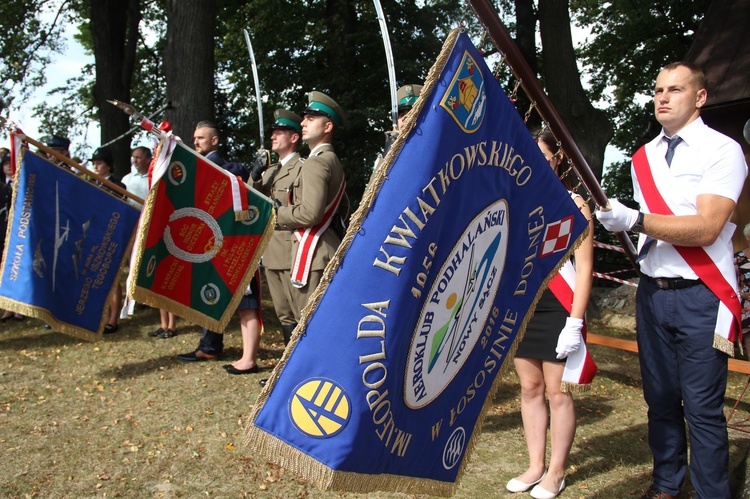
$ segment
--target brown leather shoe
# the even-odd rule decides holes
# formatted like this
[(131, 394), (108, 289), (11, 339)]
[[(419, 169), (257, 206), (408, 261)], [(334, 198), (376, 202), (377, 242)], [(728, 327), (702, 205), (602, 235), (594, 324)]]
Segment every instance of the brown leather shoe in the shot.
[(639, 498), (642, 499), (674, 499), (675, 496), (669, 494), (665, 492), (658, 489), (655, 485), (651, 485), (647, 491)]

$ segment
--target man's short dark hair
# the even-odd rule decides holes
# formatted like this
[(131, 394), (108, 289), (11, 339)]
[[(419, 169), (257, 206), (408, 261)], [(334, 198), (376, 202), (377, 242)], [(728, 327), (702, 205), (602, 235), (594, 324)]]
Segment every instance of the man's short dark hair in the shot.
[(214, 122), (207, 120), (202, 120), (197, 123), (195, 127), (196, 129), (201, 128), (209, 128), (213, 129), (215, 134), (220, 137), (222, 136), (218, 127)]
[(131, 153), (136, 151), (139, 150), (143, 151), (144, 155), (149, 158), (153, 156), (152, 155), (151, 149), (145, 146), (139, 146), (135, 148), (134, 148), (132, 152)]
[(672, 71), (680, 67), (685, 67), (690, 71), (694, 81), (698, 89), (706, 89), (706, 78), (704, 73), (701, 67), (696, 64), (690, 62), (684, 61), (679, 61), (668, 64), (661, 70)]

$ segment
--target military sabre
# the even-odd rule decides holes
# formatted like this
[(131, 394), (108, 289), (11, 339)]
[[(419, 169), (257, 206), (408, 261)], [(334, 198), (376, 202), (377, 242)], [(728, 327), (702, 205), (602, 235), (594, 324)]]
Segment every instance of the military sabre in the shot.
[(391, 100), (391, 114), (394, 131), (398, 129), (398, 113), (397, 90), (397, 85), (395, 73), (395, 67), (388, 30), (382, 7), (379, 0), (373, 0), (377, 16), (379, 22), (385, 50), (389, 80)]
[(261, 98), (260, 83), (258, 75), (257, 66), (249, 34), (247, 29), (243, 29), (244, 35), (250, 56), (253, 76), (254, 80), (258, 112), (260, 143), (259, 149), (264, 149), (264, 128), (262, 104)]

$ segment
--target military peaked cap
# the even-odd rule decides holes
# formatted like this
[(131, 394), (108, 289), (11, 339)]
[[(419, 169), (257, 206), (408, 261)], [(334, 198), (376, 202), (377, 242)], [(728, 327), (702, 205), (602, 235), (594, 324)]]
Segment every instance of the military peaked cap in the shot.
[(332, 120), (337, 126), (344, 126), (346, 119), (343, 109), (331, 98), (322, 92), (312, 91), (308, 94), (309, 103), (303, 114), (304, 115), (320, 115), (325, 116)]

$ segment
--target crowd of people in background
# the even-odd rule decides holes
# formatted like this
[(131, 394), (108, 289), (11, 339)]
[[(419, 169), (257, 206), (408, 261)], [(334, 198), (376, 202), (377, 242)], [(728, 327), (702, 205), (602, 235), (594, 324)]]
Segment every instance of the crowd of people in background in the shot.
[[(727, 377), (727, 349), (732, 347), (731, 318), (723, 312), (736, 306), (723, 290), (736, 291), (738, 272), (745, 306), (743, 324), (750, 327), (750, 248), (733, 255), (731, 240), (734, 226), (729, 222), (748, 172), (740, 145), (703, 124), (699, 111), (706, 101), (705, 77), (699, 67), (686, 63), (666, 65), (656, 79), (654, 107), (663, 132), (633, 157), (633, 185), (640, 212), (611, 199), (611, 210), (597, 209), (596, 216), (606, 229), (617, 232), (632, 231), (640, 234), (638, 259), (642, 276), (636, 298), (637, 341), (648, 414), (649, 443), (654, 458), (653, 483), (641, 498), (669, 499), (678, 495), (687, 474), (689, 440), (691, 479), (698, 497), (729, 498), (727, 429), (723, 409)], [(213, 121), (198, 122), (192, 140), (196, 152), (251, 183), (274, 201), (277, 224), (262, 261), (276, 316), (280, 319), (284, 345), (291, 343), (302, 312), (342, 239), (332, 218), (335, 214), (345, 219), (348, 212), (344, 171), (333, 145), (337, 130), (347, 122), (343, 109), (328, 95), (314, 91), (300, 116), (289, 109), (277, 109), (271, 129), (271, 149), (279, 159), (272, 164), (261, 155), (248, 167), (228, 162), (218, 153), (222, 135)], [(591, 234), (575, 252), (576, 280), (573, 303), (564, 304), (551, 294), (543, 295), (514, 360), (521, 384), (521, 413), (530, 466), (505, 486), (512, 492), (530, 491), (533, 498), (553, 499), (565, 489), (565, 466), (577, 426), (572, 396), (560, 390), (564, 359), (581, 346), (583, 321), (591, 289), (593, 243)], [(229, 374), (239, 375), (259, 372), (257, 357), (261, 332), (260, 273), (250, 283), (238, 308), (243, 349), (241, 358), (223, 366)], [(144, 199), (148, 192), (148, 170), (153, 154), (147, 146), (132, 149), (132, 171), (119, 182), (112, 178), (112, 154), (103, 147), (91, 157), (97, 175)], [(195, 350), (176, 356), (183, 363), (221, 359), (224, 346), (223, 335), (205, 328)], [(549, 165), (563, 178), (561, 166), (566, 160), (553, 135), (541, 133), (536, 140)], [(6, 150), (2, 152), (5, 181), (0, 187), (0, 232), (4, 236), (13, 178)], [(407, 85), (398, 90), (400, 119), (409, 112), (420, 96), (421, 85)], [(163, 339), (178, 335), (174, 315), (162, 309), (160, 327), (147, 335)], [(104, 333), (117, 332), (121, 292), (119, 288), (109, 310)], [(70, 157), (68, 139), (54, 135), (46, 145), (63, 156)], [(569, 187), (573, 199), (594, 228), (588, 204)], [(707, 274), (696, 262), (698, 252), (714, 262), (715, 272)], [(311, 232), (318, 237), (310, 255), (304, 242)], [(298, 151), (303, 141), (311, 149), (305, 161)], [(551, 434), (551, 451), (548, 463), (546, 447), (548, 426)], [(0, 321), (23, 318), (6, 311)], [(387, 149), (398, 131), (388, 133)], [(655, 209), (662, 201), (673, 210)], [(743, 231), (750, 242), (750, 223)]]
[[(252, 184), (273, 200), (278, 223), (262, 261), (275, 310), (281, 323), (284, 345), (288, 344), (308, 298), (317, 287), (325, 267), (335, 252), (341, 240), (340, 231), (321, 229), (317, 245), (312, 248), (308, 265), (297, 275), (292, 275), (294, 259), (309, 246), (300, 245), (293, 233), (317, 225), (327, 217), (326, 208), (334, 202), (339, 210), (338, 220), (345, 218), (348, 207), (344, 193), (344, 170), (332, 146), (334, 132), (345, 123), (345, 113), (335, 100), (322, 92), (310, 92), (308, 105), (300, 115), (286, 109), (277, 109), (271, 129), (271, 149), (279, 160), (269, 165), (270, 155), (259, 155), (254, 164), (247, 166), (224, 159), (220, 152), (222, 134), (215, 122), (208, 120), (198, 121), (193, 132), (193, 149), (216, 165)], [(141, 207), (149, 192), (149, 171), (154, 155), (150, 147), (138, 146), (131, 150), (131, 171), (119, 180), (114, 177), (114, 160), (112, 152), (106, 147), (97, 148), (84, 168), (79, 158), (71, 158), (69, 138), (54, 134), (45, 140), (45, 144), (52, 153), (47, 156), (52, 163), (71, 170), (119, 196), (126, 191), (134, 196), (122, 196), (131, 204)], [(237, 309), (243, 346), (241, 358), (222, 367), (230, 374), (240, 375), (258, 372), (257, 354), (259, 348), (262, 324), (260, 294), (260, 273), (256, 272)], [(204, 328), (197, 346), (193, 351), (175, 356), (181, 362), (198, 362), (222, 359), (224, 347), (224, 335)], [(122, 284), (118, 283), (105, 313), (106, 317), (103, 333), (107, 335), (120, 331), (119, 319), (131, 316), (136, 304), (123, 296)], [(0, 223), (6, 224), (12, 189), (12, 174), (8, 151), (4, 150), (2, 155), (6, 181), (0, 187)], [(178, 335), (177, 316), (166, 310), (159, 310), (160, 326), (146, 335), (159, 339), (173, 338)], [(305, 162), (297, 152), (303, 141), (310, 147), (310, 157)], [(7, 311), (1, 320), (24, 317)]]

